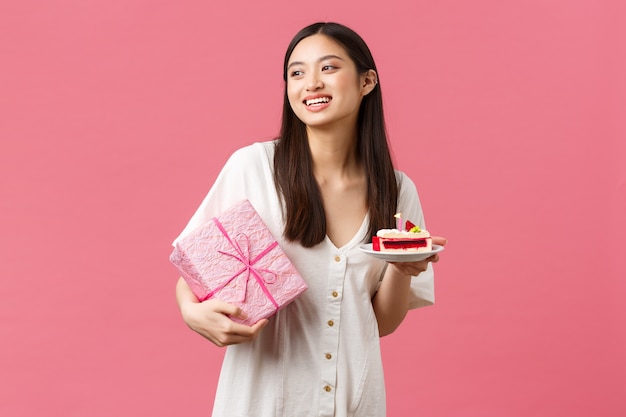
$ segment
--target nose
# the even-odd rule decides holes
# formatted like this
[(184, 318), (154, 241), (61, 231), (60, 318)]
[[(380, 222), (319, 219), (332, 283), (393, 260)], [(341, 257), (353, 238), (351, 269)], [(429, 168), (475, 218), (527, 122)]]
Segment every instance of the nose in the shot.
[(306, 87), (308, 91), (314, 91), (316, 90), (324, 87), (324, 85), (320, 78), (316, 74), (312, 74), (307, 80), (307, 82)]

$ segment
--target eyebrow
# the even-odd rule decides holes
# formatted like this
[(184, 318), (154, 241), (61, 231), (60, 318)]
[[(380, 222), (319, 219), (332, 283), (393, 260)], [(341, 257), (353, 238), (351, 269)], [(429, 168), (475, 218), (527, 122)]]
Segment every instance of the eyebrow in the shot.
[[(327, 55), (320, 57), (317, 61), (317, 62), (321, 62), (328, 59), (338, 59), (342, 61), (344, 61), (344, 59), (336, 55)], [(300, 61), (295, 61), (290, 63), (287, 67), (287, 69), (291, 68), (292, 66), (299, 65), (304, 65), (304, 62)]]

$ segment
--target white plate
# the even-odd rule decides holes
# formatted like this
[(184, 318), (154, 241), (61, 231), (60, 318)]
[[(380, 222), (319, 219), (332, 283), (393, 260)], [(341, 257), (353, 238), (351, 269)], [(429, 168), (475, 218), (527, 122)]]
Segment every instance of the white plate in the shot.
[(372, 243), (367, 244), (362, 244), (359, 248), (365, 253), (374, 257), (390, 262), (416, 262), (427, 258), (444, 250), (444, 247), (439, 245), (432, 245), (432, 250), (427, 252), (384, 252), (372, 250)]

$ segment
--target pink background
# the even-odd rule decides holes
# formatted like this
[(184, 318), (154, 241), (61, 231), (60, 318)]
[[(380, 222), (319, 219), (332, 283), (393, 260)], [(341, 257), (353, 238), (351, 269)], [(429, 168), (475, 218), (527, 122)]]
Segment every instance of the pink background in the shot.
[(623, 251), (626, 246), (626, 84), (626, 8), (621, 0), (483, 0), (395, 1), (239, 2), (126, 0), (6, 1), (0, 2), (0, 381), (0, 416), (160, 416), (209, 415), (222, 352), (186, 328), (174, 302), (175, 271), (168, 261), (171, 242), (197, 207), (227, 156), (238, 147), (277, 135), (282, 93), (281, 65), (286, 45), (298, 29), (317, 20), (335, 20), (353, 27), (366, 39), (378, 63), (395, 160), (418, 184), (430, 230), (450, 239), (437, 269), (437, 306), (412, 312), (400, 330), (383, 340), (390, 416), (626, 416), (626, 322)]

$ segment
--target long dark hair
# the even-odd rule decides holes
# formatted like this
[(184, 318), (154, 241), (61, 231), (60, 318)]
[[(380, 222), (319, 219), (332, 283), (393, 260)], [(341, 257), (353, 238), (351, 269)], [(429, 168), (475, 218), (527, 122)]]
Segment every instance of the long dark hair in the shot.
[[(313, 174), (312, 158), (307, 138), (306, 126), (294, 113), (289, 102), (287, 92), (287, 65), (293, 51), (299, 42), (305, 38), (317, 34), (324, 34), (342, 46), (356, 65), (357, 70), (361, 75), (371, 69), (377, 72), (371, 52), (361, 37), (351, 29), (336, 23), (315, 23), (299, 31), (289, 45), (284, 58), (284, 73), (285, 89), (280, 136), (276, 143), (274, 162), (274, 178), (277, 189), (284, 199), (285, 217), (286, 223), (284, 235), (287, 240), (299, 242), (305, 247), (312, 247), (324, 240), (326, 235), (326, 219), (320, 190)], [(357, 156), (363, 164), (367, 181), (369, 220), (369, 234), (370, 238), (378, 229), (394, 226), (393, 216), (397, 208), (398, 188), (386, 135), (380, 82), (362, 100), (359, 111), (357, 131)]]

